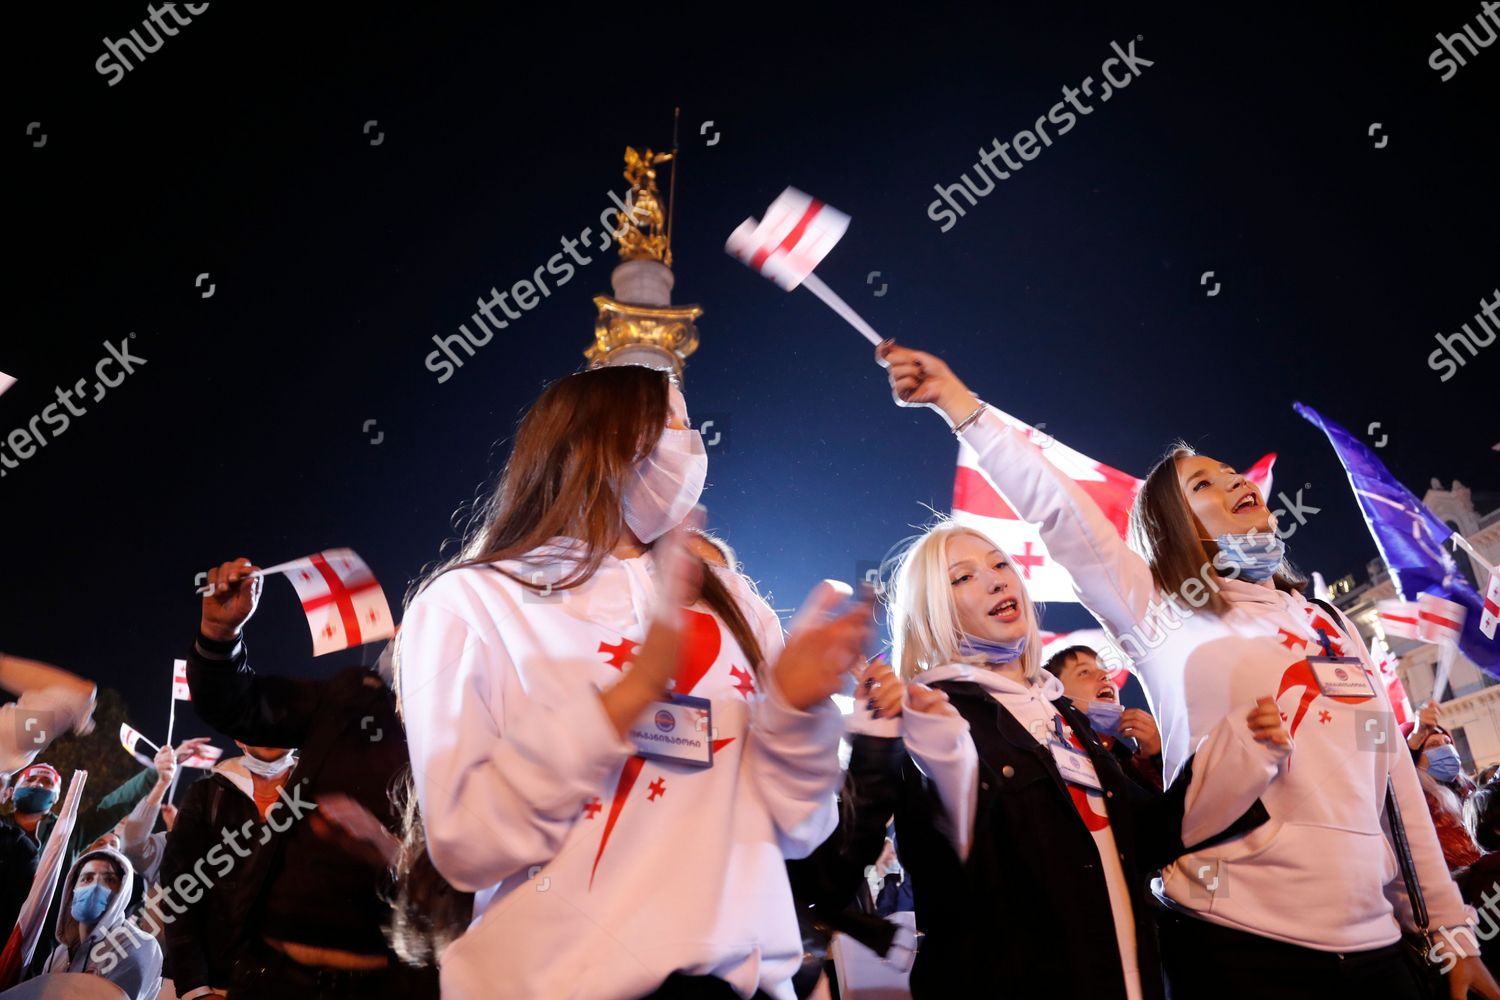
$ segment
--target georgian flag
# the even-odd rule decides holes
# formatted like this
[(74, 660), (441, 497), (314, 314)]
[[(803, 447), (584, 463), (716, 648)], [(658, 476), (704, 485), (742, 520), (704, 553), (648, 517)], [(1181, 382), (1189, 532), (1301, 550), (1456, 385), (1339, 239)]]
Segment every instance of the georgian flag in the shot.
[(197, 751), (191, 754), (181, 762), (180, 766), (204, 769), (212, 769), (222, 756), (223, 749), (204, 743)]
[(140, 744), (143, 743), (154, 751), (159, 749), (139, 732), (127, 724), (121, 722), (119, 735), (122, 747), (136, 759), (147, 767), (155, 767), (153, 756), (142, 753), (139, 749)]
[(291, 562), (282, 571), (296, 589), (311, 631), (316, 656), (391, 637), (396, 629), (382, 589), (367, 565), (352, 549), (340, 547)]
[(1400, 660), (1377, 635), (1370, 646), (1370, 652), (1387, 691), (1398, 726), (1414, 719), (1415, 715), (1399, 672)]
[(1493, 569), (1489, 578), (1488, 587), (1484, 596), (1479, 629), (1483, 635), (1492, 640), (1496, 639), (1497, 624), (1500, 620), (1500, 569)]
[(1419, 639), (1434, 643), (1457, 643), (1462, 631), (1467, 611), (1463, 605), (1431, 594), (1422, 593), (1418, 597)]
[[(961, 440), (953, 492), (952, 519), (980, 530), (1008, 554), (1034, 601), (1077, 602), (1071, 576), (1050, 557), (1036, 526), (1023, 521), (979, 468), (975, 452)], [(991, 405), (990, 410), (1039, 448), (1044, 458), (1075, 482), (1095, 503), (1124, 538), (1128, 525), (1129, 513), (1142, 481), (1075, 451), (1048, 435)], [(1274, 452), (1260, 459), (1245, 476), (1259, 487), (1264, 497), (1270, 495)]]
[(761, 221), (749, 217), (731, 234), (726, 243), (726, 251), (788, 291), (794, 290), (806, 279), (843, 236), (850, 222), (850, 216), (794, 188), (788, 187), (770, 205)]
[(1420, 636), (1418, 606), (1416, 602), (1393, 599), (1382, 599), (1376, 603), (1378, 621), (1386, 637), (1395, 637), (1419, 640)]
[(187, 665), (185, 659), (174, 659), (173, 664), (173, 698), (177, 700), (192, 701), (191, 692), (187, 675)]

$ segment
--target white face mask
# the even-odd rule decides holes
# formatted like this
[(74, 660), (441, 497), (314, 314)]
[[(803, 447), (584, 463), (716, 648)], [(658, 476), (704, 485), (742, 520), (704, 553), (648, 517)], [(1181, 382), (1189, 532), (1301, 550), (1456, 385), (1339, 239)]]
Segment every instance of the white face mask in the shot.
[(706, 480), (707, 458), (702, 438), (697, 430), (667, 428), (663, 432), (653, 452), (635, 466), (629, 475), (621, 498), (625, 522), (643, 543), (651, 543), (682, 522), (698, 502)]
[(282, 757), (272, 761), (264, 761), (247, 753), (241, 758), (246, 768), (252, 773), (264, 779), (274, 779), (284, 773), (296, 764), (295, 751), (290, 751)]

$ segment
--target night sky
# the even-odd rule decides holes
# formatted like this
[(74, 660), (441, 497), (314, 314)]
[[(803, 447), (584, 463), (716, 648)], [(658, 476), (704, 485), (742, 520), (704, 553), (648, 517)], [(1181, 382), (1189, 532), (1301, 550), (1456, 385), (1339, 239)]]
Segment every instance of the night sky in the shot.
[[(0, 399), (0, 433), (27, 426), (122, 341), (147, 362), (1, 479), (0, 648), (57, 663), (123, 691), (148, 736), (164, 735), (171, 667), (196, 630), (195, 573), (232, 556), (273, 563), (339, 545), (358, 550), (395, 602), (453, 534), (453, 517), (498, 471), (517, 417), (546, 381), (579, 368), (616, 255), (602, 252), (441, 384), (423, 361), (490, 291), (529, 276), (611, 204), (625, 145), (670, 147), (673, 106), (682, 106), (674, 301), (705, 307), (685, 386), (696, 423), (715, 417), (726, 435), (710, 453), (709, 519), (783, 610), (823, 576), (849, 578), (950, 502), (955, 445), (936, 414), (895, 408), (865, 342), (805, 290), (788, 295), (723, 253), (724, 237), (791, 183), (852, 215), (853, 225), (818, 273), (884, 334), (943, 355), (977, 393), (1091, 456), (1139, 475), (1176, 435), (1239, 467), (1277, 450), (1277, 483), (1322, 509), (1290, 542), (1294, 561), (1333, 580), (1377, 555), (1325, 438), (1291, 411), (1298, 399), (1360, 433), (1378, 420), (1384, 461), (1420, 496), (1431, 477), (1500, 491), (1499, 345), (1442, 380), (1426, 359), (1500, 287), (1496, 195), (1500, 44), (1479, 52), (1445, 82), (1428, 63), (1438, 35), (1477, 25), (1478, 1), (1253, 11), (1241, 5), (1048, 2), (965, 8), (738, 8), (740, 16), (636, 6), (535, 20), (511, 7), (366, 3), (334, 14), (288, 5), (219, 3), (125, 74), (100, 74), (104, 43), (142, 27), (145, 5), (20, 5), (8, 11), (17, 100), (11, 127), (11, 318), (0, 338), (0, 368), (21, 381)], [(927, 206), (997, 138), (1010, 140), (1130, 42), (1150, 65), (941, 233)], [(248, 634), (258, 668), (322, 676), (378, 646), (316, 660), (290, 586), (274, 578)], [(1077, 605), (1051, 605), (1044, 628), (1086, 624)]]

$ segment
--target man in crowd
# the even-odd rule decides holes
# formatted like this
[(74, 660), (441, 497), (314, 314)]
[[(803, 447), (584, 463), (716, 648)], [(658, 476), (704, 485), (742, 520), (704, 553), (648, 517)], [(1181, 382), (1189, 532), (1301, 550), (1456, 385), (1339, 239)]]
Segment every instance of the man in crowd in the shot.
[(1138, 784), (1156, 791), (1163, 790), (1161, 738), (1153, 717), (1145, 710), (1122, 707), (1117, 689), (1099, 663), (1096, 652), (1088, 646), (1074, 645), (1057, 652), (1045, 664), (1046, 669), (1062, 681), (1065, 693), (1077, 707), (1085, 712), (1104, 746), (1120, 761), (1123, 770)]
[(189, 787), (167, 845), (161, 869), (162, 886), (173, 886), (182, 875), (189, 873), (206, 858), (215, 864), (201, 889), (203, 897), (165, 925), (167, 968), (180, 1000), (226, 996), (234, 967), (236, 936), (227, 929), (234, 926), (235, 904), (245, 893), (240, 876), (246, 859), (261, 848), (253, 831), (266, 821), (269, 808), (277, 802), (296, 763), (296, 752), (282, 748), (239, 745), (244, 755), (221, 761), (208, 776)]
[(436, 969), (414, 970), (402, 965), (388, 946), (384, 930), (389, 922), (390, 860), (397, 840), (390, 832), (398, 827), (389, 793), (393, 779), (410, 761), (389, 682), (367, 668), (350, 668), (329, 679), (308, 680), (258, 675), (250, 666), (242, 629), (258, 604), (262, 579), (243, 558), (210, 570), (197, 639), (190, 650), (187, 669), (194, 705), (204, 720), (249, 747), (301, 747), (275, 807), (294, 816), (242, 863), (233, 922), (224, 929), (241, 932), (229, 993), (238, 1000), (283, 1000), (290, 996), (381, 998), (437, 997)]

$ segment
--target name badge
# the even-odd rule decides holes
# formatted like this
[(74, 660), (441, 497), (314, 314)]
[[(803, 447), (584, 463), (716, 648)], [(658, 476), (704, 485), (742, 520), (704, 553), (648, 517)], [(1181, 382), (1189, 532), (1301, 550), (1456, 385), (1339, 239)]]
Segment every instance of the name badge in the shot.
[(1070, 746), (1066, 746), (1053, 741), (1048, 744), (1061, 775), (1067, 782), (1102, 792), (1102, 788), (1091, 760), (1086, 754)]
[(639, 756), (701, 768), (711, 767), (713, 763), (711, 702), (707, 699), (682, 695), (672, 695), (669, 699), (655, 701), (630, 730), (629, 734)]
[(1306, 658), (1317, 679), (1322, 694), (1329, 697), (1353, 697), (1374, 698), (1376, 693), (1360, 659), (1356, 657), (1337, 657), (1314, 656)]

